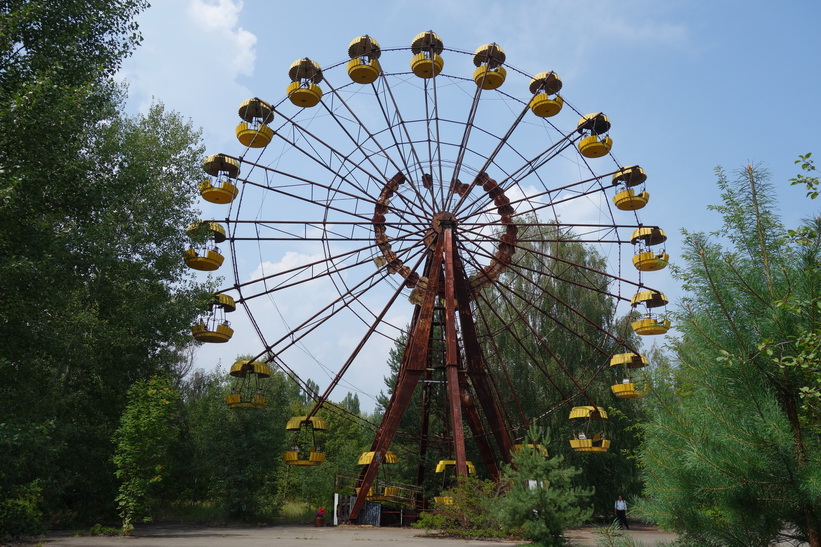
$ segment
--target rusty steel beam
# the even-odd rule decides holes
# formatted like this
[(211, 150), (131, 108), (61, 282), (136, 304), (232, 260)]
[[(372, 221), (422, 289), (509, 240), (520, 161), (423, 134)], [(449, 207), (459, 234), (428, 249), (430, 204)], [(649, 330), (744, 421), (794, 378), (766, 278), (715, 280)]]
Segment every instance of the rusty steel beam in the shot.
[(461, 392), (459, 384), (459, 365), (457, 342), (456, 318), (454, 306), (455, 301), (454, 280), (454, 237), (452, 224), (443, 222), (442, 238), (444, 239), (443, 260), (445, 276), (445, 305), (446, 363), (446, 375), (452, 436), (455, 456), (457, 476), (462, 477), (467, 476), (466, 456), (462, 410)]
[[(427, 450), (430, 419), (429, 416), (431, 394), (431, 383), (425, 383), (423, 387), (421, 404), (422, 410), (420, 428), (420, 439), (418, 455), (419, 461), (417, 469), (416, 486), (420, 487), (415, 498), (415, 508), (420, 511), (424, 509), (423, 489), (422, 488), (426, 473), (426, 454)], [(432, 377), (432, 371), (430, 366), (425, 370), (425, 380), (431, 381)]]
[(466, 370), (491, 429), (504, 462), (510, 464), (512, 445), (509, 428), (499, 407), (498, 400), (490, 379), (479, 343), (472, 312), (470, 308), (470, 289), (468, 284), (467, 277), (460, 259), (456, 254), (455, 259), (455, 266), (457, 274), (454, 279), (459, 312), (462, 340), (466, 362)]
[(471, 394), (466, 375), (464, 371), (460, 369), (459, 378), (462, 405), (465, 412), (465, 417), (473, 435), (476, 444), (481, 456), (490, 476), (493, 480), (497, 480), (500, 474), (495, 455), (489, 442), (476, 406), (474, 396)]
[(411, 327), (400, 367), (400, 371), (394, 393), (376, 435), (372, 448), (375, 453), (371, 463), (367, 465), (360, 476), (358, 493), (349, 515), (350, 520), (355, 521), (367, 497), (367, 494), (375, 479), (382, 460), (391, 443), (418, 383), (426, 367), (429, 349), (429, 341), (432, 329), (434, 305), (438, 294), (439, 278), (442, 267), (443, 241), (438, 237), (436, 249), (430, 261), (428, 273), (429, 280), (427, 289), (423, 298), (417, 320)]
[(466, 454), (464, 437), (464, 433), (461, 398), (458, 376), (459, 372), (458, 367), (454, 365), (450, 365), (446, 367), (448, 395), (451, 424), (452, 437), (454, 448), (457, 476), (462, 477), (467, 476)]

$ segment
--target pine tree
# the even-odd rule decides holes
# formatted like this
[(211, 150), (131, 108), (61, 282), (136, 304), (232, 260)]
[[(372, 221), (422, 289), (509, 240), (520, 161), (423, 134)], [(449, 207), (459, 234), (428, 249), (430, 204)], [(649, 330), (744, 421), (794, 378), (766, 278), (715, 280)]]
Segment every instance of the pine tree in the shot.
[(664, 526), (704, 545), (765, 545), (785, 537), (809, 542), (814, 547), (821, 545), (821, 456), (821, 436), (806, 412), (802, 419), (802, 394), (819, 380), (818, 360), (811, 351), (812, 337), (818, 334), (821, 244), (817, 219), (808, 223), (797, 237), (783, 227), (776, 213), (775, 193), (765, 170), (748, 165), (731, 179), (720, 168), (717, 172), (723, 203), (711, 208), (721, 214), (725, 225), (715, 234), (685, 232), (684, 266), (677, 273), (688, 293), (675, 320), (682, 335), (673, 343), (676, 360), (667, 380), (656, 382), (650, 400), (652, 420), (645, 427), (646, 441), (642, 456), (649, 498), (643, 510)]

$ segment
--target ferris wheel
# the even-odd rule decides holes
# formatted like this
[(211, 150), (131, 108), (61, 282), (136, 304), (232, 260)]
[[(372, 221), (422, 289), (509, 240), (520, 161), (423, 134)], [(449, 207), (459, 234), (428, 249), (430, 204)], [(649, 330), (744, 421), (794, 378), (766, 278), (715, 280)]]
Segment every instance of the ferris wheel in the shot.
[[(608, 415), (587, 390), (594, 378), (610, 366), (626, 369), (625, 380), (611, 387), (615, 397), (634, 398), (644, 392), (628, 371), (648, 364), (629, 338), (590, 314), (583, 301), (593, 297), (610, 303), (609, 315), (633, 311), (632, 329), (639, 335), (664, 334), (671, 326), (664, 313), (667, 297), (645, 285), (643, 276), (668, 265), (663, 229), (641, 224), (637, 211), (649, 204), (643, 168), (616, 160), (610, 120), (604, 113), (580, 110), (562, 93), (563, 82), (555, 72), (526, 73), (509, 65), (501, 46), (489, 42), (472, 52), (446, 48), (440, 36), (429, 30), (414, 37), (409, 47), (382, 48), (374, 38), (364, 35), (350, 42), (345, 60), (323, 68), (309, 57), (296, 60), (287, 71), (287, 82), (279, 99), (252, 98), (239, 105), (238, 150), (209, 156), (204, 167), (210, 177), (199, 186), (204, 200), (225, 206), (225, 219), (203, 221), (190, 228), (195, 244), (185, 253), (188, 266), (209, 272), (222, 266), (226, 255), (215, 246), (227, 242), (234, 283), (218, 293), (191, 331), (198, 341), (217, 343), (228, 341), (233, 333), (227, 314), (243, 307), (264, 347), (253, 360), (239, 362), (230, 373), (244, 386), (255, 386), (274, 366), (286, 371), (316, 402), (310, 413), (288, 423), (291, 430), (323, 430), (326, 423), (315, 415), (339, 385), (356, 385), (354, 378), (387, 376), (388, 350), (401, 348), (396, 382), (359, 477), (353, 520), (370, 495), (380, 464), (396, 460), (391, 445), (415, 391), (439, 383), (445, 398), (449, 465), (461, 476), (475, 467), (466, 457), (465, 442), (473, 440), (489, 473), (496, 476), (534, 415), (525, 413), (519, 404), (521, 388), (511, 376), (502, 344), (518, 353), (544, 385), (560, 392), (559, 403), (544, 411), (570, 406), (569, 418), (585, 423), (570, 442), (575, 451), (605, 452), (611, 442), (588, 428)], [(320, 393), (311, 389), (300, 372), (308, 364), (326, 369), (330, 382)], [(315, 465), (325, 459), (314, 447), (304, 458), (296, 447), (285, 456), (288, 464)], [(239, 393), (232, 400), (235, 407), (264, 405), (259, 392)], [(587, 347), (596, 360), (579, 367), (570, 348)], [(566, 249), (590, 248), (594, 259)], [(423, 408), (420, 439), (428, 438)], [(555, 345), (556, 335), (569, 343)]]

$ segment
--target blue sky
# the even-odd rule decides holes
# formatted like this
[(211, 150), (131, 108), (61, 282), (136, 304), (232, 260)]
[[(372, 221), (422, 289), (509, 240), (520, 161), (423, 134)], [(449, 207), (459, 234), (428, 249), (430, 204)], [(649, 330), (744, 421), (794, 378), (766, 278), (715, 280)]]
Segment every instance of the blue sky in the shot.
[[(817, 209), (786, 181), (797, 173), (794, 161), (799, 153), (821, 153), (821, 110), (817, 107), (821, 78), (819, 70), (821, 3), (810, 0), (779, 3), (734, 0), (504, 1), (415, 0), (364, 4), (358, 9), (347, 3), (326, 1), (307, 3), (254, 0), (161, 0), (140, 17), (143, 44), (125, 64), (120, 76), (129, 84), (129, 109), (142, 112), (155, 99), (202, 127), (208, 153), (239, 151), (232, 131), (238, 120), (235, 109), (244, 100), (255, 95), (274, 103), (284, 98), (289, 64), (306, 55), (324, 67), (346, 60), (349, 40), (366, 33), (378, 39), (383, 48), (406, 47), (417, 33), (431, 29), (441, 35), (446, 47), (472, 51), (483, 43), (496, 42), (505, 49), (508, 64), (529, 74), (553, 70), (564, 80), (563, 95), (583, 110), (606, 112), (613, 124), (614, 153), (623, 165), (639, 164), (647, 171), (651, 205), (641, 213), (644, 223), (660, 225), (670, 237), (667, 247), (675, 263), (680, 246), (676, 241), (682, 228), (708, 231), (717, 228), (718, 217), (706, 207), (719, 202), (713, 169), (721, 164), (730, 172), (749, 163), (762, 163), (771, 173), (787, 224), (794, 224)], [(260, 348), (246, 322), (234, 316), (236, 339), (223, 346), (206, 345), (197, 355), (200, 367), (229, 366), (237, 354), (254, 353)], [(382, 372), (353, 373), (350, 386), (341, 386), (333, 398), (339, 400), (355, 384), (372, 394), (381, 389)], [(651, 284), (667, 293), (673, 303), (680, 292), (667, 274), (660, 274)], [(328, 373), (308, 368), (304, 373), (325, 385)], [(225, 214), (203, 205), (204, 216)], [(260, 261), (278, 262), (282, 257), (260, 256)]]

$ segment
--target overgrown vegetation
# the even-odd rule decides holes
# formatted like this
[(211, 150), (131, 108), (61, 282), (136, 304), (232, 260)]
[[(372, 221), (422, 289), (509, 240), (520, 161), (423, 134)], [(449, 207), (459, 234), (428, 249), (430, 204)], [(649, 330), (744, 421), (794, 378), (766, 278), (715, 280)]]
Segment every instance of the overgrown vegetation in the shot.
[(113, 461), (117, 468), (115, 474), (120, 481), (119, 493), (117, 500), (125, 531), (132, 531), (134, 520), (151, 521), (147, 511), (147, 501), (153, 490), (169, 472), (172, 444), (179, 434), (179, 426), (174, 419), (178, 409), (179, 393), (174, 389), (170, 380), (154, 377), (146, 381), (137, 381), (129, 391), (127, 406), (121, 417), (120, 426), (114, 436), (116, 447)]
[(514, 530), (505, 525), (493, 507), (500, 496), (499, 485), (493, 481), (472, 476), (468, 476), (460, 479), (454, 487), (443, 492), (439, 500), (434, 503), (433, 511), (420, 514), (420, 520), (413, 526), (452, 536), (469, 538), (482, 537), (509, 537)]
[(537, 545), (560, 545), (564, 543), (562, 535), (564, 530), (584, 523), (592, 516), (592, 510), (585, 502), (595, 493), (593, 488), (576, 486), (576, 479), (582, 470), (566, 464), (563, 455), (545, 457), (536, 447), (554, 446), (549, 436), (540, 434), (537, 429), (531, 429), (523, 447), (514, 454), (511, 465), (504, 472), (503, 479), (506, 489), (498, 504), (498, 510), (503, 522), (521, 531), (522, 536)]
[(517, 537), (529, 540), (535, 545), (553, 546), (565, 544), (562, 532), (568, 528), (582, 524), (590, 517), (592, 510), (584, 507), (583, 502), (593, 493), (592, 489), (574, 486), (573, 479), (581, 471), (565, 464), (562, 456), (549, 457), (542, 452), (543, 447), (550, 446), (549, 437), (539, 434), (536, 429), (530, 429), (525, 446), (514, 455), (512, 464), (506, 468), (499, 482), (470, 476), (459, 479), (457, 485), (441, 494), (434, 505), (433, 511), (423, 513), (415, 527), (438, 531), (446, 535), (460, 537)]
[[(676, 272), (688, 293), (676, 318), (682, 335), (674, 341), (674, 367), (658, 372), (648, 403), (651, 411), (644, 427), (646, 439), (642, 455), (648, 489), (643, 513), (699, 545), (763, 545), (782, 540), (798, 540), (821, 546), (821, 441), (816, 393), (821, 375), (818, 356), (821, 303), (821, 235), (818, 218), (808, 220), (796, 231), (785, 230), (776, 213), (775, 192), (765, 171), (750, 165), (729, 177), (720, 169), (717, 173), (724, 203), (713, 207), (724, 219), (724, 229), (714, 234), (684, 231), (686, 247), (683, 266)], [(812, 191), (818, 185), (805, 176), (796, 180)], [(801, 158), (807, 173), (813, 168), (808, 155)]]
[(189, 338), (186, 332), (198, 308), (197, 300), (204, 288), (191, 283), (179, 258), (185, 242), (185, 227), (196, 218), (193, 207), (203, 150), (193, 126), (157, 104), (148, 113), (131, 118), (122, 115), (123, 94), (111, 77), (140, 40), (134, 18), (148, 3), (141, 0), (40, 1), (15, 1), (2, 3), (0, 58), (0, 273), (4, 286), (4, 304), (0, 310), (0, 401), (0, 535), (39, 532), (44, 526), (107, 521), (116, 515), (117, 480), (114, 474), (112, 440), (133, 382), (171, 372)]

